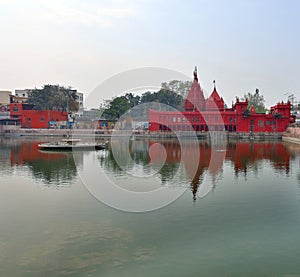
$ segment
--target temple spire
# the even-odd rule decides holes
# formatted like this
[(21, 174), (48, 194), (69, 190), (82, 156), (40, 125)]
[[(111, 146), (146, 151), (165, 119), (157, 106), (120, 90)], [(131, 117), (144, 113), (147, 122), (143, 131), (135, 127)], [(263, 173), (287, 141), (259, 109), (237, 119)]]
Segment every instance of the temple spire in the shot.
[(194, 81), (197, 81), (198, 83), (197, 70), (197, 66), (195, 66), (194, 73)]
[(217, 81), (213, 80), (214, 88), (215, 91), (216, 89), (216, 82)]

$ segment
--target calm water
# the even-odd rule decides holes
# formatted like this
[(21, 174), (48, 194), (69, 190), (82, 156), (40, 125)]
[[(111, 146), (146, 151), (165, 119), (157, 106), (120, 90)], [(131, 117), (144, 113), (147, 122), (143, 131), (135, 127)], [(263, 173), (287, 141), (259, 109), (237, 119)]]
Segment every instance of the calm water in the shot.
[[(0, 276), (225, 276), (300, 276), (300, 147), (293, 144), (260, 142), (248, 143), (230, 142), (223, 154), (223, 159), (212, 152), (209, 144), (203, 142), (199, 144), (200, 160), (195, 176), (189, 172), (195, 163), (193, 159), (185, 158), (180, 166), (180, 159), (186, 153), (193, 153), (193, 148), (179, 145), (176, 141), (161, 141), (166, 150), (166, 162), (163, 167), (156, 167), (162, 151), (152, 153), (150, 166), (148, 149), (154, 141), (132, 141), (129, 153), (135, 162), (122, 161), (129, 169), (157, 173), (144, 182), (133, 182), (116, 162), (110, 150), (98, 151), (94, 163), (110, 178), (121, 181), (123, 188), (142, 191), (146, 187), (172, 186), (174, 182), (187, 187), (185, 193), (173, 203), (163, 208), (147, 213), (130, 213), (117, 210), (104, 205), (88, 192), (76, 171), (84, 170), (91, 153), (76, 153), (76, 168), (72, 154), (39, 152), (37, 148), (38, 141), (0, 138)], [(213, 187), (205, 197), (201, 197), (201, 188), (209, 179)], [(209, 163), (212, 154), (217, 158), (213, 164)], [(121, 156), (124, 150), (121, 146), (117, 154)], [(103, 184), (108, 181), (104, 178), (97, 181)], [(174, 175), (179, 171), (179, 176)]]

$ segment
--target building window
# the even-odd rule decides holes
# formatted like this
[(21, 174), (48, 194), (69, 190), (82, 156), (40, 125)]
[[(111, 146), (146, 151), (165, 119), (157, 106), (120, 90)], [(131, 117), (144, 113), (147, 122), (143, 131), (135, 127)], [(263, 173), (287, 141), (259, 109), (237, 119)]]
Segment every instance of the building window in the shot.
[(181, 122), (181, 118), (179, 116), (178, 118), (178, 122)]
[(199, 117), (197, 117), (196, 120), (196, 122), (199, 122)]
[(185, 117), (182, 117), (182, 121), (185, 122)]
[(19, 112), (18, 107), (14, 107), (13, 110), (14, 112), (18, 112), (18, 110)]
[(230, 117), (229, 120), (229, 122), (232, 122), (232, 117)]
[(40, 119), (40, 122), (44, 122), (44, 118), (42, 116)]
[(264, 121), (262, 120), (258, 120), (258, 126), (262, 128), (263, 126), (264, 128)]
[(176, 122), (176, 117), (173, 117), (173, 122)]
[(194, 117), (192, 117), (192, 122), (194, 122)]

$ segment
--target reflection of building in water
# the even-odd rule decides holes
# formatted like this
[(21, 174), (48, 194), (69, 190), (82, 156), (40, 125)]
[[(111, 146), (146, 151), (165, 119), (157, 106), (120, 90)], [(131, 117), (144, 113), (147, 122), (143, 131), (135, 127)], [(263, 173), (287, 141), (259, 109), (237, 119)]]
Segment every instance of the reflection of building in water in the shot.
[[(179, 163), (182, 157), (187, 176), (191, 182), (191, 189), (195, 200), (197, 192), (203, 180), (204, 173), (208, 172), (215, 187), (217, 180), (222, 171), (224, 160), (231, 161), (234, 166), (235, 173), (238, 178), (240, 172), (247, 174), (248, 169), (255, 166), (260, 161), (265, 160), (269, 160), (272, 167), (278, 172), (284, 172), (288, 175), (290, 168), (290, 160), (292, 155), (287, 149), (283, 143), (265, 142), (255, 142), (251, 143), (247, 142), (239, 142), (229, 143), (226, 150), (215, 148), (206, 142), (201, 142), (197, 145), (194, 143), (185, 143), (180, 146), (179, 142), (174, 140), (168, 141), (159, 141), (165, 147), (167, 155), (166, 158), (166, 163)], [(161, 151), (153, 151), (151, 154), (151, 159), (153, 163), (161, 161), (162, 157)], [(149, 141), (149, 147), (153, 144), (158, 142), (154, 141)], [(195, 151), (199, 151), (199, 155), (195, 155)]]
[(229, 143), (227, 147), (226, 159), (231, 161), (234, 165), (235, 172), (238, 177), (239, 172), (243, 172), (246, 174), (249, 167), (255, 165), (258, 161), (265, 160), (269, 160), (273, 168), (277, 171), (284, 172), (288, 175), (290, 168), (290, 161), (292, 154), (288, 150), (283, 143), (263, 142), (255, 142), (253, 143), (242, 142), (238, 143)]
[(0, 138), (0, 170), (5, 170), (9, 168), (10, 168), (10, 151), (8, 147), (6, 139)]
[[(43, 152), (39, 151), (38, 146), (38, 142), (27, 141), (18, 142), (9, 148), (10, 154), (10, 166), (26, 166), (32, 171), (33, 175), (36, 179), (41, 180), (45, 183), (50, 186), (52, 185), (56, 186), (69, 185), (71, 180), (75, 178), (77, 174), (72, 152), (67, 153), (65, 152)], [(81, 155), (81, 160), (83, 160), (82, 153)]]

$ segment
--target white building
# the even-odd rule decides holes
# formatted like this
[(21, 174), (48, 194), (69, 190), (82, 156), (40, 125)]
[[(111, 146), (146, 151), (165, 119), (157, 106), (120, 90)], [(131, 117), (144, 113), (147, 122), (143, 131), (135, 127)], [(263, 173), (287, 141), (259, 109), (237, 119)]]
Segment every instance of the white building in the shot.
[(76, 89), (76, 94), (77, 98), (76, 101), (78, 102), (79, 108), (78, 112), (75, 114), (78, 116), (82, 116), (83, 114), (84, 109), (83, 105), (84, 97), (83, 93), (79, 92), (78, 93)]
[(9, 109), (10, 100), (12, 92), (10, 91), (0, 91), (0, 119), (6, 119), (10, 118), (10, 114)]
[(6, 105), (10, 104), (10, 99), (12, 92), (10, 91), (0, 91), (0, 105)]
[(28, 98), (33, 89), (17, 89), (16, 91), (15, 89), (14, 102), (21, 103), (28, 103)]

